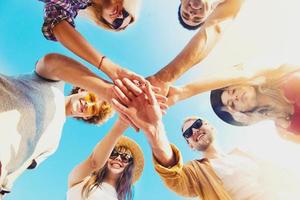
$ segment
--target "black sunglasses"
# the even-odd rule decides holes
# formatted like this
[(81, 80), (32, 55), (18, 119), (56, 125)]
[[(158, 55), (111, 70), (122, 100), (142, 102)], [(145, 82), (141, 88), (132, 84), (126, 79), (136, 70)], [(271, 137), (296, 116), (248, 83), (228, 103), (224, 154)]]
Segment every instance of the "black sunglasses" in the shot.
[(117, 150), (114, 149), (111, 154), (110, 157), (110, 158), (114, 160), (115, 159), (120, 155), (121, 159), (123, 163), (128, 163), (132, 161), (133, 160), (132, 156), (126, 153), (122, 153), (117, 151)]
[(203, 124), (201, 119), (197, 119), (190, 127), (183, 132), (183, 137), (187, 139), (188, 138), (192, 136), (193, 135), (193, 131), (192, 128), (197, 129), (201, 128), (202, 124)]
[[(120, 28), (122, 25), (124, 21), (129, 15), (129, 14), (124, 8), (122, 11), (122, 16), (124, 17), (120, 18), (116, 18), (112, 23), (107, 22), (103, 17), (103, 22), (107, 25), (116, 30)], [(131, 20), (129, 23), (129, 24), (132, 23), (133, 19), (132, 17)], [(123, 27), (123, 29), (125, 28), (127, 27)]]

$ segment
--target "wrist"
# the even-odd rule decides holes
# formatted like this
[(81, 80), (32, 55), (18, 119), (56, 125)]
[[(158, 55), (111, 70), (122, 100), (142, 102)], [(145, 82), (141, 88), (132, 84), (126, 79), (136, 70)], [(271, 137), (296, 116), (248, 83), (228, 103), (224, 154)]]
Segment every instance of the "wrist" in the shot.
[(113, 85), (109, 83), (104, 83), (104, 85), (100, 88), (99, 88), (97, 92), (97, 96), (99, 99), (107, 101), (109, 103), (111, 103), (113, 96)]
[(105, 60), (104, 58), (101, 64), (101, 69), (107, 76), (113, 80), (114, 80), (118, 77), (117, 75), (121, 68), (116, 64), (114, 63), (106, 57)]
[(164, 132), (164, 126), (162, 122), (163, 121), (159, 121), (156, 123), (151, 124), (151, 126), (147, 127), (148, 128), (144, 130), (146, 136), (148, 140), (152, 147), (156, 145), (161, 138), (161, 137)]

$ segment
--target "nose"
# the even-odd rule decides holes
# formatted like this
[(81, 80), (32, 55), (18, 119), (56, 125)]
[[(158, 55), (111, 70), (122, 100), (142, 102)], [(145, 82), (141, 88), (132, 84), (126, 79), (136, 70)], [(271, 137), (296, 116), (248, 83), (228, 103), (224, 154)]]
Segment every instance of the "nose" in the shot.
[(117, 160), (121, 162), (122, 161), (121, 156), (122, 155), (118, 155), (114, 160)]
[(200, 9), (201, 5), (201, 0), (191, 0), (189, 4), (191, 8), (196, 9)]

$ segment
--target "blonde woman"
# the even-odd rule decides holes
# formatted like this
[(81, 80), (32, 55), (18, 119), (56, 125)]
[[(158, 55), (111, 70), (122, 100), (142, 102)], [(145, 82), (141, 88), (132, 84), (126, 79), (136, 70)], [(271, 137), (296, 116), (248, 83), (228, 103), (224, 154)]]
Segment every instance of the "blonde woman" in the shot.
[[(198, 94), (212, 90), (210, 99), (214, 112), (224, 121), (233, 125), (246, 126), (260, 121), (269, 119), (274, 121), (280, 135), (285, 139), (295, 142), (300, 142), (300, 67), (288, 64), (284, 64), (274, 68), (262, 70), (255, 72), (247, 71), (243, 65), (237, 65), (232, 68), (228, 68), (228, 70), (211, 76), (199, 77), (199, 81), (193, 82), (181, 87), (169, 86), (167, 95), (169, 106)], [(166, 87), (162, 82), (161, 87)]]
[(46, 39), (54, 41), (58, 41), (64, 46), (71, 51), (104, 72), (113, 80), (120, 78), (128, 78), (132, 80), (145, 81), (142, 77), (114, 63), (94, 48), (75, 28), (75, 23), (74, 21), (79, 11), (83, 12), (87, 17), (100, 27), (110, 31), (122, 31), (137, 20), (139, 7), (139, 0), (39, 0), (45, 3), (44, 14), (44, 21), (42, 31)]
[(142, 151), (138, 144), (131, 139), (122, 135), (128, 126), (118, 119), (111, 131), (96, 145), (96, 146), (93, 152), (88, 158), (73, 169), (69, 176), (67, 198), (69, 200), (81, 200), (85, 199), (90, 200), (98, 200), (102, 199), (109, 200), (129, 200), (133, 199), (132, 186), (140, 177), (142, 173), (144, 165), (144, 159)]

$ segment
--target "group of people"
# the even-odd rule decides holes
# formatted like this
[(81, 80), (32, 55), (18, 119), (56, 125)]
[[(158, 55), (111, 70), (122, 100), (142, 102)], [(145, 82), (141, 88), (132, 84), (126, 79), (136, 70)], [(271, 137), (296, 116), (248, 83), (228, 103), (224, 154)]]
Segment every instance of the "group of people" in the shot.
[[(144, 167), (144, 159), (142, 149), (136, 142), (123, 134), (128, 127), (143, 131), (152, 150), (155, 169), (167, 187), (181, 196), (194, 197), (205, 200), (264, 200), (287, 199), (294, 192), (293, 187), (283, 193), (283, 180), (269, 180), (266, 175), (276, 168), (238, 149), (226, 154), (217, 147), (215, 140), (217, 132), (210, 123), (200, 117), (188, 117), (182, 124), (182, 136), (190, 148), (203, 153), (204, 158), (183, 164), (182, 157), (179, 149), (169, 142), (162, 119), (168, 108), (181, 101), (203, 92), (211, 91), (210, 99), (213, 110), (220, 119), (232, 125), (245, 126), (265, 119), (274, 120), (280, 136), (293, 142), (298, 142), (300, 133), (300, 68), (296, 66), (284, 63), (276, 68), (249, 73), (245, 71), (247, 67), (241, 64), (237, 67), (228, 68), (226, 75), (204, 78), (180, 87), (173, 86), (174, 82), (191, 68), (205, 59), (219, 40), (230, 22), (234, 20), (243, 4), (244, 0), (181, 0), (178, 10), (178, 19), (183, 28), (198, 31), (179, 54), (168, 64), (155, 74), (145, 78), (115, 63), (94, 48), (75, 28), (75, 18), (81, 13), (99, 26), (109, 31), (122, 31), (138, 20), (140, 4), (139, 0), (41, 0), (45, 5), (44, 23), (41, 29), (46, 39), (56, 41), (106, 74), (111, 80), (107, 81), (94, 73), (82, 64), (71, 58), (57, 53), (47, 54), (36, 63), (34, 73), (16, 76), (0, 75), (0, 124), (8, 128), (0, 133), (2, 139), (0, 143), (0, 200), (11, 191), (14, 182), (26, 169), (33, 169), (55, 152), (58, 147), (66, 115), (94, 124), (105, 123), (113, 114), (115, 110), (120, 116), (113, 127), (95, 147), (89, 157), (75, 167), (68, 176), (67, 200), (96, 199), (118, 200), (133, 199), (132, 185), (140, 178)], [(64, 96), (64, 83), (69, 83), (74, 86), (69, 96)]]

